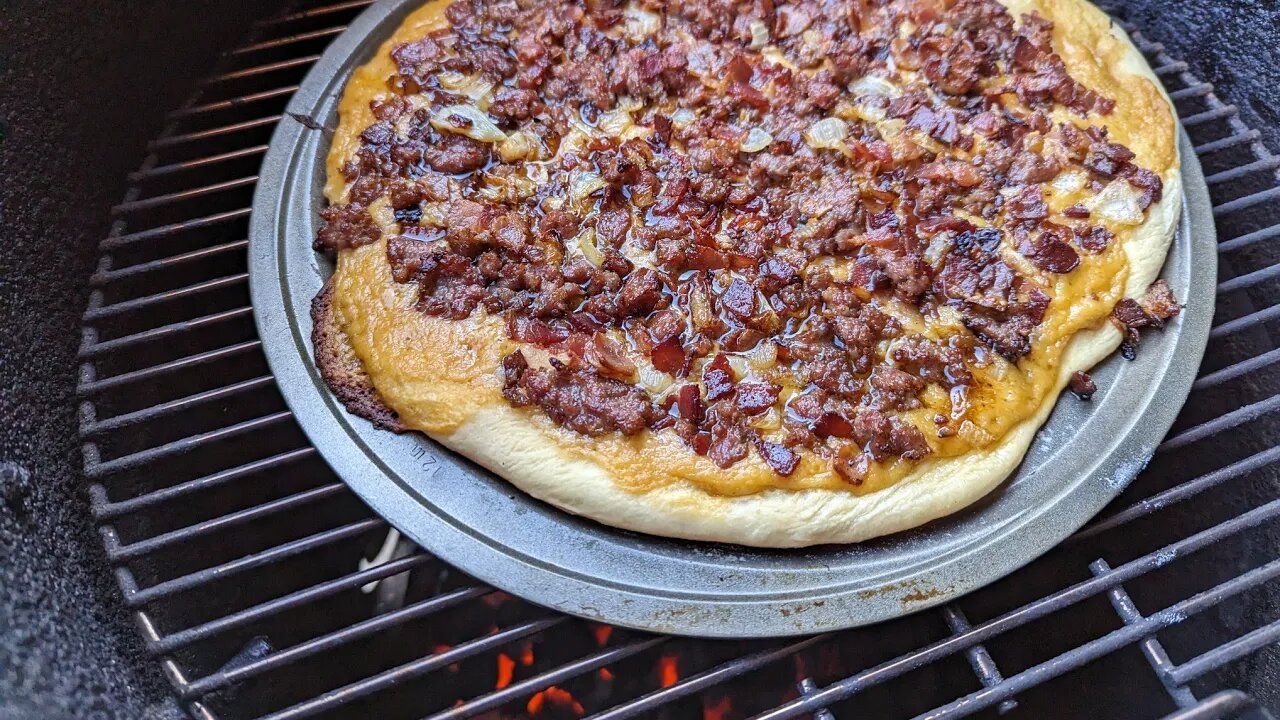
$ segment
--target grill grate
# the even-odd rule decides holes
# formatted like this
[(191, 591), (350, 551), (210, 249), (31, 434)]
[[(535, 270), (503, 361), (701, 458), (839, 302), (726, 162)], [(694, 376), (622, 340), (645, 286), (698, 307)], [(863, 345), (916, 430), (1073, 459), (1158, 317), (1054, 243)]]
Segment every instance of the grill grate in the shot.
[(1170, 91), (1207, 173), (1219, 228), (1222, 281), (1209, 353), (1182, 416), (1150, 465), (1107, 512), (1060, 547), (1011, 577), (941, 608), (872, 627), (798, 640), (702, 641), (630, 632), (552, 613), (488, 588), (400, 540), (337, 480), (296, 427), (267, 370), (249, 307), (245, 258), (248, 208), (266, 141), (307, 67), (369, 0), (336, 3), (314, 0), (255, 26), (248, 44), (230, 51), (151, 145), (101, 247), (79, 349), (81, 434), (92, 509), (109, 558), (146, 644), (195, 718), (430, 717), (740, 718), (962, 717), (974, 714), (1051, 715), (1069, 692), (1075, 711), (1185, 719), (1270, 717), (1247, 693), (1225, 689), (1247, 683), (1249, 665), (1280, 638), (1280, 611), (1267, 600), (1280, 589), (1277, 411), (1280, 406), (1280, 253), (1271, 241), (1280, 236), (1280, 163), (1212, 89), (1138, 33), (1134, 37)]

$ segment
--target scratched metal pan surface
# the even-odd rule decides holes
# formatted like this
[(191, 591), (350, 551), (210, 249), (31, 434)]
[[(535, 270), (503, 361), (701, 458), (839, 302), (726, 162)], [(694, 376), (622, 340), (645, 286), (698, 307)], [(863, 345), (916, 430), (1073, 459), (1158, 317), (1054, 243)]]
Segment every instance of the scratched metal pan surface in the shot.
[[(664, 539), (608, 528), (535, 501), (491, 473), (419, 435), (383, 432), (345, 411), (322, 382), (313, 361), (309, 304), (333, 268), (310, 248), (318, 226), (329, 134), (286, 118), (275, 132), (261, 172), (252, 215), (250, 248), (251, 292), (263, 346), (280, 389), (300, 424), (327, 462), (372, 508), (429, 551), (491, 585), (567, 613), (634, 628), (695, 636), (752, 637), (804, 634), (873, 623), (936, 605), (999, 579), (1052, 548), (1096, 514), (1136, 476), (1171, 425), (1196, 375), (1212, 317), (1216, 271), (1215, 234), (1203, 175), (1185, 136), (1181, 141), (1185, 199), (1180, 228), (1162, 274), (1188, 307), (1164, 332), (1149, 333), (1135, 362), (1112, 357), (1093, 372), (1100, 391), (1089, 404), (1067, 396), (1061, 400), (1015, 475), (973, 507), (913, 531), (856, 545), (777, 551)], [(422, 0), (385, 0), (370, 7), (322, 56), (300, 87), (287, 110), (335, 128), (336, 108), (345, 80)]]

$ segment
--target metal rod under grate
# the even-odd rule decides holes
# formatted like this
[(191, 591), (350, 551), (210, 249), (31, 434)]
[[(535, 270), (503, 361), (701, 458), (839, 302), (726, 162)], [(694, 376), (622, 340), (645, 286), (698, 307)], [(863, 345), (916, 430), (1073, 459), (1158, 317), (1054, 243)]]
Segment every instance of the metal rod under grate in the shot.
[[(392, 535), (326, 468), (292, 421), (265, 366), (248, 304), (245, 259), (248, 205), (267, 140), (302, 76), (324, 47), (369, 1), (310, 3), (263, 23), (170, 119), (113, 215), (112, 233), (102, 241), (80, 348), (81, 433), (92, 507), (105, 547), (146, 644), (196, 718), (422, 717), (439, 718), (551, 716), (720, 718), (963, 717), (985, 709), (1042, 717), (1069, 692), (1083, 713), (1107, 707), (1144, 707), (1143, 716), (1189, 719), (1266, 716), (1246, 693), (1222, 689), (1240, 661), (1280, 639), (1280, 620), (1272, 606), (1258, 616), (1259, 593), (1277, 589), (1276, 425), (1280, 394), (1280, 351), (1276, 346), (1280, 261), (1270, 241), (1280, 238), (1278, 160), (1188, 67), (1136, 33), (1134, 38), (1170, 91), (1203, 164), (1214, 196), (1224, 274), (1210, 353), (1182, 417), (1148, 469), (1110, 509), (1060, 548), (1007, 579), (942, 608), (872, 627), (799, 640), (734, 642), (655, 637), (558, 615), (485, 587)], [(1082, 683), (1101, 689), (1087, 698), (1070, 691)]]

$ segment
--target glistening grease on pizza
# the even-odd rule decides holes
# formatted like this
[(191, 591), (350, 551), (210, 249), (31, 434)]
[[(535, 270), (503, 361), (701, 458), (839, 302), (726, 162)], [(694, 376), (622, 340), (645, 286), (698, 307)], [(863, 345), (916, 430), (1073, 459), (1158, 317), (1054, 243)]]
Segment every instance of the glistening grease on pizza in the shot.
[(662, 535), (778, 547), (856, 541), (919, 525), (973, 503), (1011, 473), (1067, 383), (1082, 396), (1093, 391), (1086, 370), (1120, 346), (1131, 356), (1143, 325), (1162, 325), (1179, 307), (1158, 275), (1180, 210), (1179, 171), (1173, 112), (1142, 58), (1100, 11), (1082, 0), (631, 0), (439, 0), (416, 11), (347, 84), (328, 162), (327, 206), (316, 247), (336, 255), (336, 271), (314, 304), (316, 358), (322, 374), (348, 409), (392, 430), (420, 430), (551, 504), (611, 525)]

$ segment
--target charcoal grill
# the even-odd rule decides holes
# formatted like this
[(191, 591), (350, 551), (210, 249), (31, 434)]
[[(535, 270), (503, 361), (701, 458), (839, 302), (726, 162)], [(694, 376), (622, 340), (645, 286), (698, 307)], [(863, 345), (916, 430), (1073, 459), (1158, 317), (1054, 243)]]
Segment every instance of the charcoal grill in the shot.
[(170, 119), (114, 212), (113, 230), (101, 243), (80, 349), (81, 435), (91, 506), (109, 560), (143, 639), (192, 716), (203, 719), (345, 717), (407, 718), (526, 717), (666, 718), (1033, 717), (1265, 718), (1280, 699), (1264, 680), (1257, 698), (1238, 690), (1274, 656), (1280, 634), (1277, 412), (1280, 407), (1280, 250), (1280, 160), (1188, 66), (1129, 28), (1176, 103), (1214, 195), (1220, 255), (1216, 326), (1190, 401), (1150, 465), (1099, 519), (1026, 569), (940, 608), (854, 631), (786, 641), (703, 641), (647, 635), (559, 615), (496, 592), (395, 537), (322, 463), (283, 404), (265, 364), (249, 307), (245, 258), (249, 203), (267, 140), (296, 85), (327, 43), (369, 2), (311, 0), (258, 25)]

